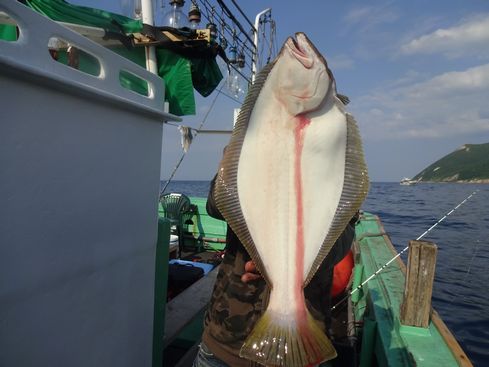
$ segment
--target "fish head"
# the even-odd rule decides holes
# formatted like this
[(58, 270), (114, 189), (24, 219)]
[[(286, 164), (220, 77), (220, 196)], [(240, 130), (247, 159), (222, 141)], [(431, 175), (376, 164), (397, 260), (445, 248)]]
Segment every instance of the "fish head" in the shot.
[(297, 33), (294, 38), (290, 37), (288, 38), (275, 62), (273, 69), (274, 76), (273, 80), (275, 97), (283, 104), (290, 114), (294, 116), (317, 109), (325, 99), (330, 91), (335, 91), (335, 84), (333, 76), (327, 65), (325, 58), (321, 55), (304, 33)]

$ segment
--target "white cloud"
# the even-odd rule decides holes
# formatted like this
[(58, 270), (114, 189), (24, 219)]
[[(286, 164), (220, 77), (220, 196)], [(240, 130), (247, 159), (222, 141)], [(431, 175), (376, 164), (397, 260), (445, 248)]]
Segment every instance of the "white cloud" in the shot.
[(401, 46), (401, 53), (408, 55), (413, 54), (435, 54), (440, 53), (448, 57), (456, 57), (467, 56), (467, 54), (485, 57), (489, 56), (489, 49), (487, 46), (489, 43), (489, 14), (485, 14), (462, 21), (459, 25), (448, 28), (440, 28), (433, 32), (412, 40)]
[(415, 84), (407, 89), (406, 94), (413, 98), (420, 98), (422, 99), (433, 98), (437, 96), (451, 96), (457, 94), (466, 94), (489, 91), (489, 64), (473, 67), (461, 72), (448, 72), (435, 77), (425, 82)]
[(388, 82), (387, 83), (387, 87), (390, 88), (399, 88), (403, 86), (408, 86), (425, 79), (429, 76), (425, 73), (424, 73), (412, 70), (408, 70), (405, 74), (396, 80)]
[(343, 54), (338, 54), (340, 55), (335, 55), (331, 57), (327, 58), (327, 62), (330, 69), (333, 70), (339, 70), (341, 69), (346, 70), (350, 70), (354, 68), (355, 63), (353, 59), (348, 56)]
[(485, 64), (462, 71), (450, 72), (439, 75), (425, 81), (396, 87), (387, 87), (381, 91), (376, 91), (367, 96), (360, 99), (357, 103), (353, 102), (354, 113), (360, 123), (365, 136), (370, 139), (433, 138), (443, 138), (457, 136), (467, 136), (471, 134), (486, 134), (489, 141), (489, 74), (489, 64)]
[(370, 29), (377, 25), (387, 23), (391, 23), (397, 20), (399, 17), (398, 13), (386, 5), (384, 6), (366, 6), (355, 8), (349, 11), (344, 18), (344, 21), (349, 25), (358, 27), (362, 30)]

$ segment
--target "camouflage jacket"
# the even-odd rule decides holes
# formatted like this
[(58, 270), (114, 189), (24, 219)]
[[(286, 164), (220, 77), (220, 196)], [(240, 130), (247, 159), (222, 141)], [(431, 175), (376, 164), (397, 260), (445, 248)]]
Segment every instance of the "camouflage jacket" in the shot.
[[(252, 366), (250, 362), (239, 357), (239, 351), (244, 341), (251, 331), (255, 323), (264, 311), (268, 302), (269, 290), (263, 279), (244, 283), (240, 280), (244, 272), (245, 263), (251, 259), (246, 250), (230, 227), (228, 225), (227, 231), (225, 256), (220, 266), (210, 303), (205, 318), (203, 340), (216, 357), (233, 367)], [(340, 261), (346, 254), (350, 248), (354, 237), (354, 228), (350, 223), (338, 240), (318, 271), (304, 291), (307, 305), (313, 317), (324, 325), (324, 330), (327, 331), (329, 326), (331, 301), (330, 292), (331, 288), (334, 264)], [(214, 179), (211, 186), (207, 204), (208, 215), (219, 219), (223, 219), (214, 202), (213, 193)]]

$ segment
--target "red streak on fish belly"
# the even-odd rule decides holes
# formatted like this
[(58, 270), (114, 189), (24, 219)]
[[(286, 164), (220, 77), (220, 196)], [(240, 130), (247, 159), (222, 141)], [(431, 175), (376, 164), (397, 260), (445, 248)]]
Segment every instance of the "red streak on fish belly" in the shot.
[[(303, 292), (304, 274), (304, 253), (305, 249), (304, 238), (304, 217), (303, 198), (302, 175), (302, 154), (306, 129), (312, 121), (306, 115), (299, 115), (295, 118), (299, 119), (294, 130), (295, 146), (294, 177), (294, 187), (296, 195), (296, 199), (297, 221), (296, 226), (297, 230), (296, 237), (296, 255), (294, 285), (294, 292), (297, 303), (296, 316), (298, 331), (303, 337), (305, 342), (309, 342), (312, 338), (307, 322), (307, 315)], [(313, 343), (309, 345), (313, 348)]]
[(301, 176), (302, 170), (302, 166), (301, 162), (305, 131), (311, 120), (304, 115), (300, 115), (296, 118), (298, 119), (294, 132), (295, 143), (294, 180), (294, 187), (296, 195), (296, 209), (297, 213), (296, 218), (297, 223), (296, 224), (297, 231), (296, 236), (296, 264), (294, 284), (294, 291), (297, 297), (301, 297), (303, 280), (304, 262), (304, 222), (303, 203), (302, 180)]

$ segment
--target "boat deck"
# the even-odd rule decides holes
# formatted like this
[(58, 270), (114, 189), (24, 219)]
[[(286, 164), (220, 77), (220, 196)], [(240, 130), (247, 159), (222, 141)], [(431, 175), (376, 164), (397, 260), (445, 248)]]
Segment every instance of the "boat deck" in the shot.
[[(401, 325), (400, 321), (400, 307), (403, 299), (406, 268), (402, 260), (398, 258), (347, 300), (333, 310), (330, 334), (340, 357), (330, 365), (337, 366), (468, 366), (472, 365), (462, 349), (433, 309), (428, 329)], [(172, 337), (171, 343), (166, 338), (165, 366), (190, 366), (197, 350), (196, 346), (200, 339), (206, 302), (212, 291), (213, 279), (201, 280), (180, 295), (181, 299), (169, 301), (166, 309), (167, 319), (166, 331), (172, 325), (180, 325), (180, 335)], [(352, 278), (352, 290), (363, 282), (397, 254), (378, 217), (369, 213), (363, 213), (356, 227), (356, 240), (354, 244), (355, 266)], [(196, 205), (199, 217), (193, 217), (186, 227), (186, 240), (181, 259), (218, 264), (224, 247), (225, 223), (206, 216), (204, 198), (191, 201)], [(189, 311), (195, 301), (198, 294), (197, 310)], [(183, 357), (174, 363), (170, 360), (176, 355)], [(177, 315), (186, 315), (186, 321), (178, 320), (183, 317)], [(216, 240), (211, 246), (209, 239)], [(217, 274), (217, 267), (211, 274)], [(207, 228), (208, 220), (212, 225)], [(189, 317), (194, 312), (193, 317)]]

